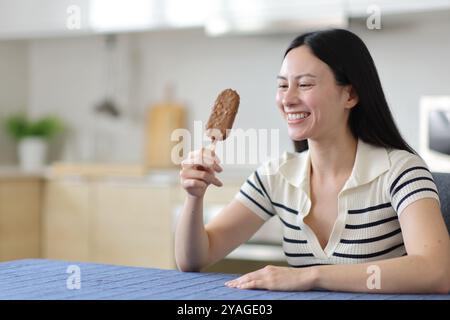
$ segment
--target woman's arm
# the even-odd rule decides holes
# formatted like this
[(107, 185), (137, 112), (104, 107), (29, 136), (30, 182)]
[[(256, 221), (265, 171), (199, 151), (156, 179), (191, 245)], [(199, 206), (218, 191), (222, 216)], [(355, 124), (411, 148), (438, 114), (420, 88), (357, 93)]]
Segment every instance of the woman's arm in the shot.
[(270, 266), (243, 276), (227, 283), (227, 285), (244, 289), (261, 288), (272, 290), (308, 290), (314, 288), (321, 288), (336, 291), (365, 292), (378, 293), (450, 293), (450, 244), (448, 232), (439, 209), (438, 202), (434, 199), (425, 198), (417, 201), (408, 206), (402, 213), (400, 217), (400, 222), (405, 245), (408, 255), (403, 257), (376, 261), (370, 263), (347, 265), (317, 266), (303, 269)]
[(209, 242), (208, 237), (203, 224), (203, 197), (200, 198), (189, 195), (186, 198), (183, 210), (178, 221), (175, 236), (175, 257), (178, 268), (182, 271), (198, 271), (204, 265), (208, 259)]
[(195, 271), (201, 268), (205, 264), (208, 259), (209, 242), (208, 237), (203, 224), (203, 198), (207, 188), (211, 184), (218, 186), (222, 186), (222, 182), (215, 176), (215, 172), (223, 171), (219, 164), (219, 159), (212, 153), (207, 154), (203, 148), (202, 149), (190, 152), (187, 158), (183, 160), (180, 175), (181, 184), (187, 194), (184, 206), (177, 223), (175, 238), (175, 258), (178, 268), (184, 271)]
[(200, 271), (206, 267), (222, 259), (233, 250), (246, 241), (262, 226), (265, 221), (252, 212), (245, 206), (235, 199), (230, 202), (211, 222), (204, 226), (203, 222), (202, 207), (202, 200), (192, 199), (191, 200), (188, 195), (182, 215), (179, 220), (176, 235), (176, 245), (175, 250), (177, 263), (180, 270), (185, 271)]
[(211, 184), (222, 186), (222, 182), (215, 177), (215, 172), (222, 171), (214, 154), (207, 160), (202, 149), (189, 154), (188, 158), (182, 163), (182, 169), (180, 173), (182, 186), (187, 191), (187, 197), (178, 221), (175, 236), (175, 257), (178, 268), (183, 271), (199, 271), (223, 258), (235, 248), (247, 240), (260, 228), (264, 220), (234, 198), (211, 222), (204, 226), (203, 219), (203, 198), (207, 188)]
[(322, 288), (334, 291), (365, 292), (370, 293), (440, 293), (444, 294), (449, 293), (448, 275), (442, 275), (442, 267), (434, 267), (427, 259), (420, 256), (407, 256), (403, 257), (378, 261), (371, 263), (348, 265), (320, 266), (315, 269), (315, 279), (313, 287)]
[[(316, 285), (329, 290), (344, 291), (398, 293), (450, 293), (450, 244), (448, 232), (439, 209), (438, 201), (428, 198), (416, 201), (407, 207), (400, 216), (400, 224), (405, 245), (408, 255), (403, 257), (355, 265), (317, 266), (316, 279)], [(378, 285), (375, 280), (378, 271), (380, 276)]]

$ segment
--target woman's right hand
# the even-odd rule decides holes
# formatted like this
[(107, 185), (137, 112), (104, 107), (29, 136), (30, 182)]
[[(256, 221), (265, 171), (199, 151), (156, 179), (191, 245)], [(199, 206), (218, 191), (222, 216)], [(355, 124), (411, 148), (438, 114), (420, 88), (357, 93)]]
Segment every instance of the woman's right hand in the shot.
[(215, 176), (215, 172), (219, 172), (223, 171), (222, 167), (219, 165), (220, 161), (213, 151), (208, 150), (210, 149), (201, 148), (201, 149), (190, 152), (185, 160), (182, 161), (181, 165), (180, 176), (181, 184), (188, 194), (194, 197), (201, 198), (204, 196), (207, 188), (211, 183), (219, 187), (224, 184)]

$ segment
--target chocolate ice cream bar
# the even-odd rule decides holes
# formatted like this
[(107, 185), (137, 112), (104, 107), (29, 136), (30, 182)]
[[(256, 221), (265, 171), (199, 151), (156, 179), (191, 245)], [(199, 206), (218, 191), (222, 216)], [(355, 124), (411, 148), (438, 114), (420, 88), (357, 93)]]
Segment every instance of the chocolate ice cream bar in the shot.
[(229, 131), (232, 127), (235, 117), (237, 113), (240, 101), (240, 98), (237, 92), (231, 89), (226, 89), (220, 93), (216, 99), (215, 103), (208, 121), (206, 125), (206, 133), (208, 137), (210, 137), (214, 144), (218, 140), (225, 140), (228, 136)]

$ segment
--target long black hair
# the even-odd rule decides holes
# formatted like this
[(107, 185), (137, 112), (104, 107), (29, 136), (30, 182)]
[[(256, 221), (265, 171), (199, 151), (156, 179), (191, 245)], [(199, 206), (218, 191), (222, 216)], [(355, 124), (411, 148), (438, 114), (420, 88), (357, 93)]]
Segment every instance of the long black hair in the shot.
[[(293, 49), (305, 45), (309, 47), (315, 56), (328, 65), (332, 69), (337, 85), (352, 85), (359, 98), (358, 104), (351, 109), (349, 117), (349, 124), (352, 134), (363, 141), (376, 146), (405, 150), (412, 153), (417, 154), (403, 139), (394, 121), (385, 97), (379, 77), (373, 60), (364, 42), (356, 35), (348, 30), (340, 29), (329, 29), (302, 34), (293, 40), (285, 52), (284, 57)], [(296, 153), (308, 149), (307, 139), (300, 141), (293, 141)]]

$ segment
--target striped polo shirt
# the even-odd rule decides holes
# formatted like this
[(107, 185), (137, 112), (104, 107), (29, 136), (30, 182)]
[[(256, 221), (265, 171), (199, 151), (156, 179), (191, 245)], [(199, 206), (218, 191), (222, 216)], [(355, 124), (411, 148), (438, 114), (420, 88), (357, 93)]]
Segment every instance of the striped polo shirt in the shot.
[(309, 150), (299, 153), (286, 152), (280, 157), (266, 162), (250, 175), (235, 197), (265, 221), (275, 216), (280, 219), (283, 227), (283, 233), (280, 238), (287, 261), (292, 267), (302, 267), (325, 264), (346, 264), (361, 263), (402, 256), (406, 253), (399, 221), (399, 217), (407, 206), (417, 200), (424, 198), (435, 198), (439, 201), (438, 192), (430, 172), (423, 160), (418, 156), (402, 150), (377, 147), (358, 139), (356, 157), (351, 174), (338, 196), (338, 214), (326, 247), (322, 248), (314, 232), (303, 221), (311, 208), (310, 185), (309, 181), (311, 164)]

